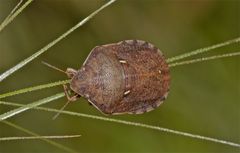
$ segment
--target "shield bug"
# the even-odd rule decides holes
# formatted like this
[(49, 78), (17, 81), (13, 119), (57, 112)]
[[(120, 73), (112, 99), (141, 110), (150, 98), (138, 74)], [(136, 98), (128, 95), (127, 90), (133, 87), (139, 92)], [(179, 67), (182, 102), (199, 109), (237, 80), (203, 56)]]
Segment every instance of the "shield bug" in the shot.
[(169, 91), (170, 79), (169, 68), (164, 56), (160, 50), (150, 43), (140, 40), (126, 40), (121, 42), (98, 46), (93, 48), (82, 66), (78, 71), (71, 68), (68, 68), (65, 73), (71, 78), (70, 89), (76, 94), (72, 97), (68, 97), (68, 92), (65, 92), (70, 102), (81, 96), (85, 98), (95, 107), (103, 113), (111, 115), (124, 114), (141, 114), (145, 112), (148, 112), (158, 107), (166, 98)]

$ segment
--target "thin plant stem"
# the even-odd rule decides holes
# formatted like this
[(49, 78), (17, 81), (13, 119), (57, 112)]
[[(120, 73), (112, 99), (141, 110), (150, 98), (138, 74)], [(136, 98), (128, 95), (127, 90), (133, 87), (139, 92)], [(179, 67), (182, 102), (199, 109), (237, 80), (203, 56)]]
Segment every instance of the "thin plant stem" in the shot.
[(70, 82), (70, 80), (62, 80), (60, 81), (54, 82), (46, 84), (36, 86), (32, 87), (25, 88), (18, 90), (14, 91), (1, 94), (0, 95), (0, 99), (5, 98), (7, 97), (16, 95), (25, 93), (34, 91), (48, 88), (57, 86), (66, 84)]
[(181, 54), (182, 55), (175, 56), (167, 59), (167, 63), (169, 63), (182, 59), (192, 56), (203, 53), (211, 51), (217, 48), (223, 47), (231, 44), (238, 43), (240, 42), (240, 37), (230, 40), (220, 43), (210, 46), (202, 48), (196, 50)]
[(14, 116), (25, 111), (37, 106), (45, 104), (52, 101), (60, 98), (66, 95), (62, 92), (63, 93), (59, 93), (49, 97), (42, 99), (32, 103), (26, 105), (16, 109), (12, 110), (9, 111), (0, 115), (0, 121), (2, 121), (9, 118)]
[[(46, 142), (62, 150), (72, 153), (76, 153), (78, 152), (74, 150), (63, 145), (48, 139), (44, 138), (39, 138)], [(36, 133), (29, 130), (20, 126), (15, 124), (8, 121), (3, 121), (1, 122), (7, 124), (7, 125), (12, 127), (16, 129), (24, 132), (28, 134), (33, 136), (40, 137), (40, 135), (36, 134)]]
[(20, 0), (17, 4), (12, 10), (9, 14), (4, 20), (2, 23), (3, 24), (11, 17), (14, 12), (18, 9), (21, 4), (22, 4), (23, 0)]
[(15, 19), (16, 16), (17, 18), (17, 14), (18, 15), (30, 4), (32, 4), (30, 3), (34, 0), (27, 0), (19, 9), (20, 4), (21, 6), (22, 0), (20, 0), (20, 1), (14, 8), (11, 12), (6, 18), (0, 25), (0, 32), (10, 23)]
[(232, 53), (231, 53), (219, 55), (212, 56), (199, 58), (190, 60), (183, 61), (179, 62), (174, 62), (176, 63), (169, 64), (169, 67), (173, 67), (183, 65), (192, 64), (194, 63), (206, 61), (216, 59), (229, 57), (234, 56), (239, 56), (240, 54), (240, 52), (234, 52)]
[[(135, 122), (128, 121), (111, 118), (87, 114), (74, 112), (63, 110), (65, 111), (61, 111), (62, 114), (64, 114), (81, 117), (89, 118), (94, 119), (111, 122), (128, 125), (150, 129), (164, 132), (182, 136), (186, 137), (190, 137), (196, 139), (204, 140), (222, 144), (240, 148), (240, 144), (228, 141), (210, 137), (203, 136), (201, 135), (193, 134), (185, 132), (179, 131), (172, 129), (162, 127), (151, 125)], [(52, 112), (59, 112), (59, 110), (50, 108), (40, 107), (33, 107), (32, 109), (42, 110)], [(1, 101), (0, 100), (0, 104), (2, 104), (12, 106), (26, 106), (23, 104), (19, 104)]]
[(85, 24), (88, 21), (96, 15), (105, 8), (117, 0), (111, 0), (105, 4), (81, 21), (64, 33), (54, 40), (39, 50), (35, 53), (30, 56), (6, 71), (0, 75), (0, 82), (2, 81), (10, 75), (12, 74), (27, 64), (33, 60), (53, 46), (70, 34), (78, 28)]
[(20, 140), (29, 140), (40, 139), (40, 140), (44, 138), (45, 139), (58, 139), (73, 138), (79, 137), (82, 135), (64, 135), (60, 136), (29, 136), (13, 137), (0, 137), (0, 141), (5, 141)]

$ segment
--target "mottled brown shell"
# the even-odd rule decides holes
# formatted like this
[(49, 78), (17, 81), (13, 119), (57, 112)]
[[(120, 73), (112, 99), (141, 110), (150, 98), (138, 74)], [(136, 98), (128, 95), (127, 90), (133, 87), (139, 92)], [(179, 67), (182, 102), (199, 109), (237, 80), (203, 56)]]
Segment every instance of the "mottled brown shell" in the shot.
[(71, 89), (78, 94), (84, 97), (99, 110), (105, 114), (122, 114), (126, 113), (131, 114), (139, 114), (150, 111), (158, 107), (166, 98), (169, 90), (170, 80), (169, 68), (163, 55), (159, 49), (147, 42), (139, 40), (128, 40), (117, 43), (109, 44), (95, 47), (91, 52), (81, 68), (73, 78), (70, 84)]

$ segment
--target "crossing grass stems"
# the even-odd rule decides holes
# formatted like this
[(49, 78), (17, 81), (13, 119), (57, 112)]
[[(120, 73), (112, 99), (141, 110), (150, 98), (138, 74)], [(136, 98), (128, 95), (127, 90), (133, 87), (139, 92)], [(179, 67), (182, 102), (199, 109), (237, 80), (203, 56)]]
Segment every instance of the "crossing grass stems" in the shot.
[[(84, 117), (106, 121), (146, 128), (165, 132), (193, 138), (202, 140), (215, 142), (240, 148), (240, 144), (214, 138), (193, 134), (165, 128), (162, 127), (133, 122), (97, 116), (86, 114), (67, 111), (61, 111), (61, 113), (71, 115)], [(185, 58), (211, 51), (218, 48), (232, 44), (240, 42), (240, 37), (234, 39), (217, 44), (208, 47), (202, 48), (173, 57), (166, 59), (170, 67), (174, 67), (182, 65), (190, 64), (204, 61), (240, 55), (240, 52), (233, 52), (220, 55), (215, 55), (211, 56), (187, 60), (183, 60)], [(21, 62), (17, 64), (2, 74), (0, 76), (0, 82), (33, 60), (63, 39), (79, 27), (83, 25), (93, 17), (105, 8), (117, 0), (111, 0), (105, 4), (74, 26), (64, 33), (31, 56), (27, 58)], [(4, 105), (19, 106), (21, 107), (17, 108), (10, 111), (0, 115), (0, 120), (5, 123), (16, 128), (16, 129), (26, 131), (25, 129), (6, 121), (5, 119), (12, 117), (25, 111), (31, 109), (36, 109), (53, 112), (59, 112), (59, 110), (48, 108), (40, 107), (38, 106), (63, 97), (64, 95), (62, 92), (57, 94), (26, 105), (0, 101), (0, 104)], [(69, 80), (63, 80), (33, 87), (18, 90), (11, 92), (0, 94), (0, 99), (16, 95), (43, 89), (57, 86), (69, 83)], [(14, 20), (14, 18), (22, 12), (33, 0), (28, 0), (22, 5), (23, 1), (21, 0), (6, 18), (0, 25), (0, 32), (10, 23)], [(24, 139), (41, 139), (45, 141), (48, 138), (58, 138), (58, 136), (40, 136), (28, 131), (26, 132), (34, 136), (24, 137), (0, 138), (0, 141), (6, 141)], [(55, 144), (58, 147), (69, 152), (75, 152), (75, 151), (62, 145)], [(76, 137), (74, 136), (64, 136), (63, 138), (72, 137)], [(48, 140), (47, 142), (51, 144), (55, 143)]]

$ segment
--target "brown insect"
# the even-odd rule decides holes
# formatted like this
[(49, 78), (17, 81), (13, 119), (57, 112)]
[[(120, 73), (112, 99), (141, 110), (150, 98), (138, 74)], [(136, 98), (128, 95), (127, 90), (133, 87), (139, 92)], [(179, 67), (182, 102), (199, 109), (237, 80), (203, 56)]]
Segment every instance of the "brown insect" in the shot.
[[(139, 40), (127, 40), (116, 43), (110, 44), (95, 47), (90, 53), (79, 71), (69, 68), (64, 72), (71, 78), (70, 87), (75, 94), (73, 97), (69, 97), (68, 92), (65, 92), (67, 97), (69, 101), (73, 101), (81, 96), (87, 99), (92, 105), (105, 114), (117, 115), (120, 114), (140, 114), (151, 111), (159, 106), (166, 98), (169, 91), (170, 79), (169, 68), (164, 56), (160, 50), (150, 43)], [(67, 90), (65, 85), (65, 91)]]

